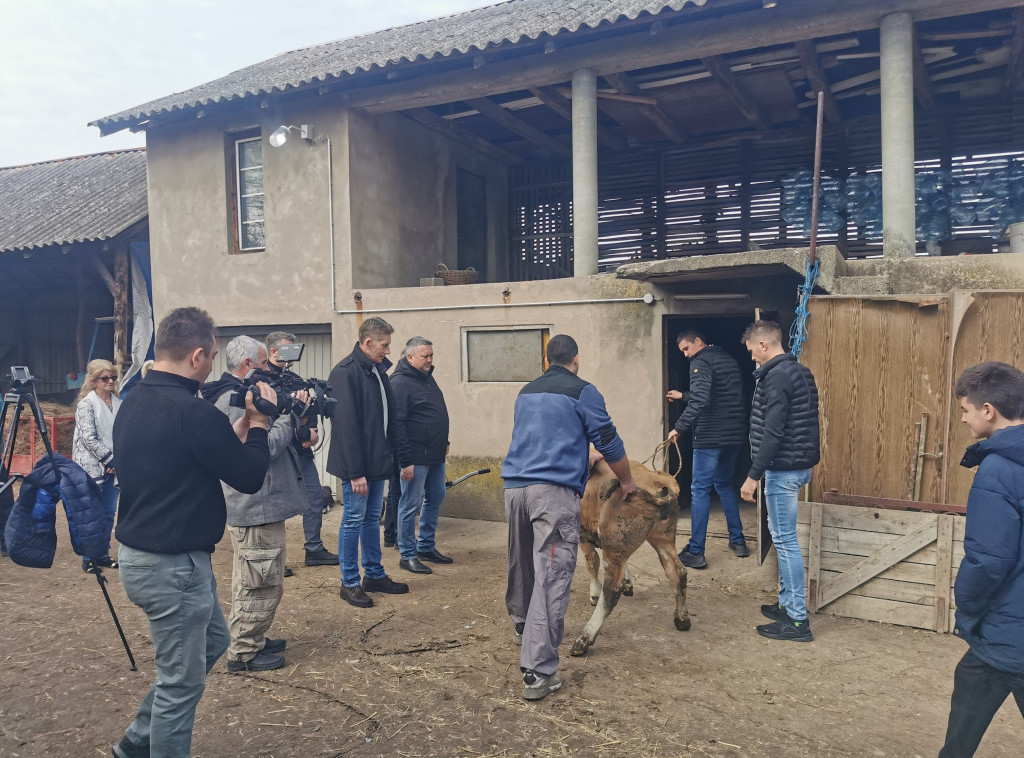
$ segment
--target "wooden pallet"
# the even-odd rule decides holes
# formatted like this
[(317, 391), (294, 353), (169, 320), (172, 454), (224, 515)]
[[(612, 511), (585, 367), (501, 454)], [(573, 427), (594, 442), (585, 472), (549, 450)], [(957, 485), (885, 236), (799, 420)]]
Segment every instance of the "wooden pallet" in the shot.
[(815, 503), (800, 503), (797, 531), (804, 557), (807, 583), (807, 605), (809, 611), (915, 627), (946, 633), (953, 629), (954, 602), (952, 588), (963, 553), (965, 517), (956, 515), (899, 511), (858, 506)]

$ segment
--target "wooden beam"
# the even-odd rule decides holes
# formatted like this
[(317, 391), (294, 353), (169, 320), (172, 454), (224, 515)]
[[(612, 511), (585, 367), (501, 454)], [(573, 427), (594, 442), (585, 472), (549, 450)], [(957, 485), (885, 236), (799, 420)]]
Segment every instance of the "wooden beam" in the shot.
[[(664, 134), (676, 143), (683, 143), (686, 139), (686, 134), (661, 106), (655, 97), (656, 104), (650, 107), (642, 108), (641, 113)], [(605, 80), (621, 93), (631, 95), (640, 95), (641, 91), (639, 87), (628, 74), (621, 72), (617, 73), (604, 75)]]
[(1021, 86), (1022, 78), (1024, 78), (1024, 28), (1024, 11), (1018, 8), (1013, 11), (1012, 18), (1012, 31), (1010, 60), (1007, 66), (1003, 82), (1003, 90), (1011, 97)]
[(90, 251), (86, 256), (90, 263), (101, 277), (106, 285), (112, 297), (117, 298), (117, 287), (113, 277), (99, 258), (95, 252)]
[[(655, 106), (658, 102), (656, 97), (644, 95), (634, 95), (599, 91), (595, 94), (599, 100), (602, 99), (649, 106)], [(571, 99), (572, 92), (570, 88), (562, 87), (558, 87), (558, 92), (564, 96)]]
[(533, 126), (489, 98), (473, 98), (465, 101), (467, 105), (479, 112), (481, 116), (490, 120), (559, 156), (567, 156), (571, 154), (570, 147)]
[(348, 104), (376, 113), (442, 104), (479, 96), (489, 96), (567, 81), (578, 68), (592, 68), (597, 75), (660, 66), (687, 60), (877, 28), (880, 17), (897, 10), (911, 13), (917, 22), (1015, 7), (1020, 0), (862, 0), (855, 3), (823, 3), (818, 0), (787, 0), (769, 14), (758, 8), (730, 15), (728, 25), (717, 18), (699, 20), (667, 28), (652, 37), (643, 32), (571, 46), (534, 58), (492, 62), (480, 69), (429, 75), (401, 82), (347, 90)]
[(130, 353), (128, 342), (128, 328), (131, 310), (128, 296), (130, 271), (127, 242), (118, 242), (115, 246), (115, 274), (116, 290), (114, 296), (114, 364), (119, 377), (123, 377), (131, 364)]
[(915, 28), (913, 48), (913, 60), (914, 92), (919, 104), (926, 110), (933, 110), (935, 106), (934, 95), (918, 37)]
[(821, 66), (813, 40), (802, 40), (795, 43), (795, 47), (813, 92), (824, 92), (824, 98), (825, 114), (830, 123), (838, 124), (842, 123), (842, 117), (827, 78)]
[(935, 631), (941, 633), (949, 632), (948, 623), (951, 594), (954, 533), (954, 516), (948, 515), (938, 515), (935, 578)]
[(522, 158), (510, 152), (498, 147), (436, 114), (426, 108), (403, 111), (403, 114), (430, 129), (454, 140), (465, 144), (471, 148), (504, 163), (513, 164), (522, 162)]
[(720, 56), (710, 56), (701, 59), (713, 79), (729, 96), (746, 119), (759, 130), (766, 131), (772, 126), (760, 106), (741, 89), (737, 80), (727, 62)]
[[(571, 101), (564, 97), (552, 87), (529, 88), (530, 93), (548, 107), (571, 124), (572, 120), (571, 107)], [(598, 125), (597, 130), (598, 140), (606, 147), (616, 150), (623, 150), (627, 148), (627, 143), (618, 137), (605, 127)]]

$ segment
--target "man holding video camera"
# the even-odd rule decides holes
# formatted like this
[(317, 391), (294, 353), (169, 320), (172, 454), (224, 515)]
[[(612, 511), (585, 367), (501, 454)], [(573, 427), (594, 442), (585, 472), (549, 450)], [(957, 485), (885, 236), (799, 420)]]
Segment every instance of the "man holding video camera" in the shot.
[[(227, 484), (223, 485), (229, 531), (234, 550), (232, 573), (232, 595), (229, 627), (231, 640), (228, 650), (228, 670), (233, 672), (274, 670), (285, 666), (285, 641), (266, 637), (283, 593), (283, 576), (286, 547), (285, 519), (301, 513), (305, 495), (297, 452), (292, 443), (295, 437), (296, 422), (293, 413), (284, 413), (270, 421), (268, 436), (270, 463), (268, 474), (260, 490), (252, 495), (239, 492)], [(244, 412), (237, 405), (245, 388), (243, 381), (254, 368), (267, 372), (267, 351), (263, 344), (251, 337), (243, 335), (230, 340), (225, 351), (228, 371), (220, 379), (203, 385), (202, 394), (233, 422)], [(304, 403), (308, 398), (304, 392), (296, 393)]]
[[(125, 452), (117, 467), (121, 490), (116, 531), (121, 581), (130, 600), (145, 612), (149, 620), (157, 678), (113, 754), (119, 758), (167, 758), (189, 755), (196, 710), (209, 671), (228, 646), (229, 632), (218, 602), (210, 556), (224, 533), (226, 512), (221, 480), (243, 492), (256, 493), (264, 483), (270, 458), (267, 439), (268, 417), (256, 409), (251, 395), (245, 396), (245, 409), (234, 425), (195, 394), (211, 371), (216, 350), (214, 324), (207, 313), (194, 307), (171, 310), (156, 330), (154, 367), (125, 399), (113, 426), (114, 447)], [(259, 387), (266, 400), (276, 403), (276, 393), (264, 383)]]
[[(308, 420), (303, 419), (293, 444), (297, 453), (308, 502), (308, 506), (302, 510), (305, 557), (305, 566), (338, 565), (338, 555), (329, 551), (325, 546), (321, 537), (324, 495), (312, 450), (318, 444), (319, 438), (316, 415)], [(269, 360), (268, 367), (272, 374), (282, 375), (288, 368), (292, 361), (280, 358), (281, 349), (295, 345), (296, 335), (282, 331), (275, 331), (268, 335), (265, 342)]]

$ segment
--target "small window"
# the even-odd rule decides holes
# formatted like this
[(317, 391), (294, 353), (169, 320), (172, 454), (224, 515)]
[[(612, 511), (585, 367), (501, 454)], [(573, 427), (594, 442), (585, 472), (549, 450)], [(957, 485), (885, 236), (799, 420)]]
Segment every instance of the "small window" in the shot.
[(464, 330), (464, 375), (469, 382), (530, 382), (544, 372), (544, 353), (549, 336), (548, 328), (528, 327), (510, 329), (502, 327)]
[(239, 252), (265, 249), (264, 188), (262, 142), (260, 137), (235, 140), (235, 192), (237, 199), (235, 213), (237, 220), (237, 239)]

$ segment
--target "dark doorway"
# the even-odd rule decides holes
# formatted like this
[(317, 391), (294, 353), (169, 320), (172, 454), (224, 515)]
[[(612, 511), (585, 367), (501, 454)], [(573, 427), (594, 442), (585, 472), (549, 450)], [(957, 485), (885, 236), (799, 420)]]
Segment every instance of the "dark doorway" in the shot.
[(477, 272), (479, 282), (487, 281), (486, 269), (487, 265), (487, 240), (486, 183), (484, 177), (461, 169), (457, 169), (457, 249), (459, 269), (474, 268)]

